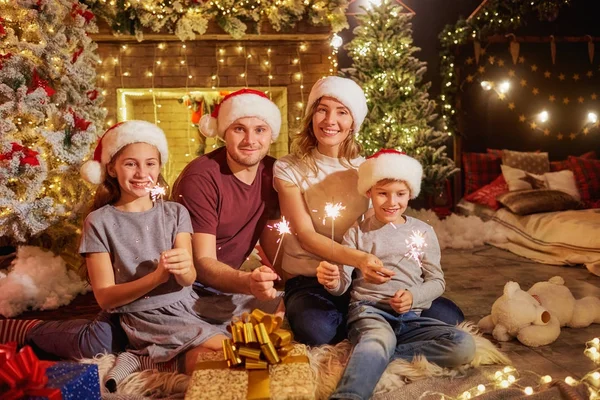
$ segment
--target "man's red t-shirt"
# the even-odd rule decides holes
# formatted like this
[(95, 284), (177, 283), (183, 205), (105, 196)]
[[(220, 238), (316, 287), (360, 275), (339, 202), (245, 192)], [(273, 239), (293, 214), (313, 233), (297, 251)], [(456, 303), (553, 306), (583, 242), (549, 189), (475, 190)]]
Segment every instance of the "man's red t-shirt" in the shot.
[(276, 160), (268, 155), (260, 162), (254, 182), (250, 185), (243, 183), (234, 176), (226, 161), (226, 148), (222, 147), (190, 162), (181, 173), (173, 186), (173, 200), (183, 204), (189, 211), (194, 232), (216, 235), (217, 260), (238, 269), (252, 251), (265, 227), (267, 220), (279, 218), (279, 206), (277, 194), (273, 187), (273, 165)]

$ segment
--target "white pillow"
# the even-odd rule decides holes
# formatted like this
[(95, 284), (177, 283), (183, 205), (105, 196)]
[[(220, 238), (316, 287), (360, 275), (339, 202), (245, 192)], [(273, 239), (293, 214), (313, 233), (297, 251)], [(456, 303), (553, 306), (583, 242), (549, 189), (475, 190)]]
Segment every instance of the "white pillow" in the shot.
[(581, 197), (577, 187), (574, 175), (571, 170), (566, 170), (555, 172), (550, 172), (539, 175), (530, 173), (522, 170), (505, 165), (501, 165), (502, 173), (506, 181), (510, 191), (534, 189), (550, 189), (562, 191), (570, 195), (578, 201), (580, 201)]

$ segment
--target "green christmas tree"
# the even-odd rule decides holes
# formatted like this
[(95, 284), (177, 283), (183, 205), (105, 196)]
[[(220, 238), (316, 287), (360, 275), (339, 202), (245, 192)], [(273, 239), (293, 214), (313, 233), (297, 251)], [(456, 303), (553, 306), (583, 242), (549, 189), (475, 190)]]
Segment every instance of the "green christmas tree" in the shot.
[(364, 13), (358, 17), (359, 25), (354, 31), (355, 38), (345, 46), (353, 60), (353, 67), (345, 70), (365, 91), (370, 111), (357, 137), (368, 156), (382, 148), (392, 148), (403, 151), (419, 160), (424, 168), (423, 190), (428, 193), (436, 193), (447, 179), (458, 170), (453, 162), (445, 153), (448, 135), (434, 128), (440, 122), (435, 112), (436, 105), (434, 101), (429, 99), (428, 91), (430, 83), (423, 83), (423, 76), (426, 71), (426, 63), (421, 61), (413, 55), (421, 49), (413, 45), (411, 20), (412, 14), (404, 13), (402, 7), (392, 0), (384, 0), (379, 4), (368, 9), (363, 7)]
[(92, 193), (79, 175), (79, 166), (90, 153), (90, 148), (98, 139), (106, 112), (100, 106), (103, 98), (96, 86), (96, 73), (94, 67), (99, 61), (95, 51), (97, 46), (87, 34), (96, 30), (93, 14), (77, 1), (12, 1), (0, 3), (0, 245), (36, 244), (66, 254), (77, 241), (77, 231), (81, 226), (81, 215)]

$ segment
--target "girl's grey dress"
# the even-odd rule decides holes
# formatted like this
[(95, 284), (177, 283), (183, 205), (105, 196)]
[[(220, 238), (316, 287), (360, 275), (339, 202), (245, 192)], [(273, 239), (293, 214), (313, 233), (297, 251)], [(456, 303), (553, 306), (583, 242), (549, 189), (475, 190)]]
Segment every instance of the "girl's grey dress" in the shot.
[[(109, 204), (89, 214), (84, 223), (84, 229), (79, 250), (81, 254), (90, 253), (110, 253), (116, 284), (126, 283), (138, 279), (155, 270), (162, 251), (173, 248), (177, 233), (193, 233), (189, 213), (180, 203), (159, 201), (150, 210), (143, 212), (122, 212)], [(136, 354), (150, 356), (154, 362), (165, 362), (201, 344), (210, 338), (219, 334), (228, 335), (224, 321), (214, 321), (201, 315), (198, 297), (191, 287), (181, 287), (172, 276), (169, 280), (131, 303), (108, 311), (120, 314), (121, 324), (129, 339), (130, 351)]]

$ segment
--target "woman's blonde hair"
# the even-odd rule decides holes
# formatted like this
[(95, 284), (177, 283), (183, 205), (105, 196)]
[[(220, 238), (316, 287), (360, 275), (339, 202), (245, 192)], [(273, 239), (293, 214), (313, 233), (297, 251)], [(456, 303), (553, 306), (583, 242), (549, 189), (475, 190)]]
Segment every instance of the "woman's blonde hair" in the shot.
[[(290, 153), (306, 164), (313, 173), (318, 174), (318, 169), (312, 155), (312, 150), (317, 147), (318, 142), (314, 132), (312, 120), (322, 98), (322, 96), (313, 103), (303, 118), (302, 123), (302, 127), (300, 131), (292, 137), (292, 141), (290, 149)], [(361, 146), (354, 138), (354, 132), (352, 131), (340, 145), (339, 157), (342, 164), (349, 168), (355, 168), (351, 161), (359, 156), (362, 150)]]

